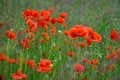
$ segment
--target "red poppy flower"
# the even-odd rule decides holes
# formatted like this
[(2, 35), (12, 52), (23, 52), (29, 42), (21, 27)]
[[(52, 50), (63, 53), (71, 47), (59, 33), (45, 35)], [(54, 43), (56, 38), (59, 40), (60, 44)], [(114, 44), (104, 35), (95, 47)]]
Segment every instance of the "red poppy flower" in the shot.
[(80, 37), (87, 38), (89, 34), (88, 31), (85, 26), (81, 25), (76, 25), (73, 27), (77, 28), (78, 32), (78, 36)]
[(7, 61), (9, 64), (13, 64), (15, 61), (15, 59), (13, 58), (8, 58)]
[(54, 9), (51, 7), (50, 6), (48, 10), (50, 14), (53, 14), (54, 13)]
[(74, 52), (70, 51), (68, 53), (67, 51), (67, 55), (70, 57), (73, 57), (74, 56)]
[(56, 31), (56, 27), (54, 25), (50, 30), (50, 34), (55, 35)]
[(89, 64), (91, 64), (91, 60), (90, 60), (87, 58), (83, 58), (83, 62)]
[(85, 47), (85, 43), (84, 42), (80, 42), (80, 45), (83, 49)]
[(76, 72), (80, 72), (80, 73), (84, 72), (84, 67), (80, 64), (76, 63), (75, 65), (74, 63), (74, 69)]
[(87, 38), (86, 41), (88, 46), (92, 45), (92, 41), (94, 41), (90, 38)]
[(51, 61), (49, 60), (40, 59), (40, 62), (38, 63), (38, 67), (37, 71), (40, 72), (44, 72), (42, 73), (50, 71), (53, 69), (49, 66), (51, 65)]
[(91, 61), (92, 66), (93, 65), (97, 65), (99, 61), (100, 60), (94, 59), (92, 60)]
[(114, 41), (117, 41), (118, 40), (118, 36), (116, 31), (114, 30), (110, 30), (110, 39)]
[(47, 22), (43, 20), (37, 20), (38, 26), (41, 28), (46, 28), (47, 26)]
[(41, 43), (45, 43), (46, 41), (44, 38), (40, 38), (40, 41)]
[(2, 78), (2, 75), (0, 75), (0, 80), (4, 80)]
[(56, 21), (59, 23), (64, 24), (65, 22), (65, 20), (63, 18), (59, 17), (55, 19), (57, 20)]
[(32, 60), (26, 60), (26, 65), (30, 67), (31, 68), (37, 69), (36, 68), (36, 63)]
[(16, 37), (15, 33), (12, 31), (10, 31), (6, 30), (6, 34), (7, 38), (11, 39), (9, 40), (14, 40)]
[(51, 13), (50, 12), (43, 9), (39, 12), (41, 13), (39, 14), (41, 19), (46, 21), (50, 21), (51, 20), (50, 15)]
[(107, 54), (106, 56), (106, 60), (110, 60), (111, 58), (111, 54)]
[(111, 50), (112, 49), (110, 45), (109, 44), (106, 48), (108, 49), (106, 50)]
[(15, 80), (26, 79), (27, 77), (27, 75), (23, 74), (22, 73), (20, 69), (18, 69), (17, 73), (15, 73), (11, 74), (12, 78)]
[(69, 36), (69, 31), (67, 30), (66, 29), (63, 33), (64, 35)]
[(67, 13), (59, 13), (59, 16), (65, 19), (66, 19), (67, 15)]
[(91, 32), (90, 36), (93, 41), (98, 42), (98, 43), (102, 41), (102, 40), (101, 36), (97, 33), (93, 31), (94, 32)]
[(113, 64), (109, 64), (111, 65), (105, 66), (106, 71), (107, 70), (114, 70), (115, 66)]
[(37, 26), (37, 24), (33, 21), (31, 19), (27, 19), (26, 22), (26, 23), (29, 27), (31, 29)]
[(22, 59), (18, 58), (17, 57), (16, 64), (20, 64), (21, 60)]
[(78, 37), (78, 29), (73, 27), (74, 28), (70, 28), (69, 30), (69, 34), (70, 38), (73, 38), (74, 39)]
[(37, 11), (35, 10), (27, 9), (23, 12), (22, 13), (22, 17), (25, 19), (31, 19), (35, 20), (39, 18), (39, 15)]
[(25, 38), (21, 39), (19, 43), (22, 47), (26, 49), (30, 47), (30, 40), (28, 38)]
[(0, 61), (5, 61), (6, 60), (6, 56), (4, 56), (1, 52), (0, 55)]

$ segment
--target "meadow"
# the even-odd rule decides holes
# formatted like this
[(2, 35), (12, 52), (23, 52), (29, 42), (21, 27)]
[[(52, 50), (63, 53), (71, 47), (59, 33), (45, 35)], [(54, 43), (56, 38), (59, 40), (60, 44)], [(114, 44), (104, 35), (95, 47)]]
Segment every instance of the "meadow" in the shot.
[(118, 0), (60, 0), (5, 0), (0, 0), (0, 80), (120, 80), (120, 1)]

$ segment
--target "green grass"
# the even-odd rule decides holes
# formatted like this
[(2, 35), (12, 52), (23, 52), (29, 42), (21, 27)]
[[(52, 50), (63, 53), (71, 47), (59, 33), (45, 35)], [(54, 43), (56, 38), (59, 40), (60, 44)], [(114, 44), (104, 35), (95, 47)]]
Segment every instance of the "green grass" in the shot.
[[(17, 72), (18, 68), (21, 68), (23, 73), (28, 75), (28, 76), (27, 80), (81, 80), (83, 77), (88, 79), (89, 80), (119, 80), (120, 78), (118, 75), (120, 74), (120, 59), (118, 63), (115, 63), (115, 69), (112, 71), (108, 71), (104, 70), (104, 66), (110, 63), (110, 62), (105, 60), (105, 55), (111, 52), (106, 50), (106, 46), (111, 45), (113, 50), (116, 48), (120, 48), (120, 41), (116, 42), (111, 41), (109, 38), (109, 30), (112, 29), (119, 31), (120, 29), (120, 4), (119, 6), (120, 2), (119, 0), (69, 0), (34, 0), (35, 1), (29, 0), (0, 0), (0, 22), (4, 22), (4, 26), (0, 29), (0, 34), (4, 34), (3, 35), (0, 39), (0, 53), (2, 53), (7, 56), (11, 58), (18, 59), (16, 58), (21, 57), (23, 59), (23, 64), (17, 65), (15, 63), (10, 65), (6, 62), (4, 62), (0, 61), (0, 75), (4, 76), (3, 77), (3, 80), (12, 80), (12, 77), (9, 75)], [(95, 43), (90, 47), (86, 47), (83, 49), (76, 49), (72, 44), (69, 46), (65, 44), (65, 40), (69, 39), (71, 43), (75, 41), (73, 40), (68, 38), (61, 33), (57, 32), (57, 36), (50, 36), (50, 40), (44, 44), (40, 42), (39, 43), (39, 39), (43, 30), (39, 29), (39, 34), (38, 32), (35, 36), (35, 41), (31, 41), (30, 49), (25, 49), (21, 48), (18, 44), (18, 40), (24, 37), (25, 37), (24, 30), (27, 26), (24, 19), (21, 16), (21, 12), (28, 8), (30, 9), (34, 9), (38, 11), (42, 9), (48, 9), (49, 7), (53, 7), (55, 11), (53, 15), (53, 16), (57, 16), (57, 14), (61, 12), (65, 12), (69, 14), (68, 15), (66, 22), (69, 28), (72, 27), (77, 24), (82, 24), (86, 26), (92, 27), (95, 32), (99, 33), (102, 37), (102, 42), (100, 43)], [(39, 60), (43, 58), (42, 53), (43, 51), (46, 55), (45, 59), (48, 59), (52, 61), (53, 65), (52, 69), (54, 69), (50, 72), (44, 73), (40, 73), (30, 68), (24, 64), (25, 63), (24, 61), (28, 59), (33, 59), (36, 63), (38, 65)], [(73, 65), (78, 62), (79, 63), (83, 64), (82, 60), (84, 57), (88, 57), (90, 59), (98, 59), (99, 61), (98, 68), (99, 69), (95, 71), (92, 66), (85, 65), (83, 66), (88, 67), (91, 69), (82, 74), (76, 75), (76, 74), (73, 69)], [(7, 29), (10, 30), (12, 29), (16, 34), (19, 31), (21, 31), (21, 35), (17, 35), (17, 39), (15, 41), (11, 41), (6, 38), (5, 32)], [(73, 58), (68, 57), (66, 53), (69, 51), (73, 51), (75, 53)], [(57, 25), (57, 30), (62, 30), (63, 32), (63, 26), (61, 25)], [(104, 74), (99, 74), (98, 70), (103, 69)], [(54, 43), (58, 48), (59, 49), (54, 49), (53, 47)], [(79, 41), (83, 39), (81, 39), (76, 40)], [(101, 55), (103, 57), (98, 57)], [(34, 43), (37, 42), (37, 44)], [(3, 48), (1, 47), (4, 46)]]

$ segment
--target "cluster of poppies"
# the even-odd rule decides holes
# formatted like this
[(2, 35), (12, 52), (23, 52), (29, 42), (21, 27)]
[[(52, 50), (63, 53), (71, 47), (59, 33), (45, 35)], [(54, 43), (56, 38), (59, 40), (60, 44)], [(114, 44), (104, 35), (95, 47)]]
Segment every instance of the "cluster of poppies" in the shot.
[[(98, 42), (98, 43), (102, 41), (102, 39), (100, 35), (94, 31), (93, 30), (92, 28), (84, 26), (85, 25), (76, 25), (74, 26), (68, 30), (63, 32), (65, 33), (64, 34), (69, 37), (73, 39), (77, 39), (76, 38), (80, 37), (84, 39), (85, 39), (86, 43), (89, 45), (93, 44), (92, 43), (92, 41), (97, 42)], [(81, 45), (82, 47), (82, 42)]]
[[(83, 38), (84, 41), (79, 43), (80, 44), (74, 43), (73, 44), (74, 46), (78, 48), (80, 45), (83, 49), (86, 45), (88, 46), (92, 45), (92, 42), (96, 42), (99, 43), (102, 41), (102, 37), (90, 27), (88, 27), (84, 25), (76, 25), (72, 26), (74, 27), (68, 28), (66, 23), (65, 22), (65, 21), (67, 17), (67, 13), (60, 13), (56, 16), (58, 17), (52, 17), (53, 12), (54, 14), (54, 10), (53, 8), (49, 8), (48, 10), (43, 9), (38, 12), (38, 11), (30, 9), (26, 9), (26, 10), (22, 12), (22, 18), (25, 20), (27, 27), (25, 27), (24, 34), (27, 35), (23, 38), (19, 40), (19, 44), (23, 49), (27, 49), (30, 48), (30, 42), (35, 40), (35, 34), (39, 33), (38, 32), (38, 30), (40, 35), (41, 34), (41, 35), (39, 38), (39, 39), (41, 43), (46, 43), (44, 42), (49, 41), (50, 37), (49, 35), (56, 35), (57, 31), (57, 24), (61, 24), (64, 28), (63, 35), (67, 36), (67, 38), (69, 38), (73, 40), (80, 38)], [(28, 60), (25, 60), (25, 65), (26, 65), (31, 68), (39, 72), (45, 73), (53, 70), (51, 66), (52, 64), (50, 60), (48, 59), (40, 59), (37, 66), (36, 63), (31, 59)], [(91, 60), (87, 58), (84, 58), (83, 60), (83, 65), (82, 64), (78, 63), (73, 64), (73, 69), (78, 73), (82, 73), (87, 69), (83, 66), (84, 65), (91, 65), (95, 68), (93, 69), (96, 69), (99, 62), (99, 60), (97, 59), (93, 59)], [(14, 58), (10, 58), (6, 56), (2, 53), (0, 53), (0, 61), (5, 61), (9, 63), (10, 64), (14, 64), (15, 62), (19, 65), (21, 62), (21, 58), (17, 58), (16, 61)], [(120, 56), (120, 50), (116, 50), (116, 51), (106, 55), (106, 60), (113, 60), (118, 61), (118, 60)], [(27, 78), (27, 76), (26, 74), (22, 74), (22, 72), (19, 68), (17, 72), (12, 74), (11, 75), (14, 80), (25, 79)], [(17, 35), (11, 30), (6, 30), (6, 36), (11, 42), (11, 40), (15, 40), (17, 37)], [(114, 41), (118, 41), (119, 39), (119, 33), (114, 30), (110, 30), (110, 39)], [(67, 52), (67, 55), (72, 58), (74, 56), (74, 52), (71, 50)], [(105, 69), (113, 69), (114, 65), (109, 65), (105, 67), (107, 68)], [(69, 45), (70, 44), (69, 40), (68, 40), (65, 42)], [(38, 28), (42, 29), (44, 31), (40, 32), (39, 30)], [(109, 50), (112, 48), (109, 46), (106, 48)], [(47, 56), (43, 53), (42, 54), (43, 56)], [(82, 80), (87, 80), (83, 78)], [(56, 48), (56, 46), (53, 47)]]

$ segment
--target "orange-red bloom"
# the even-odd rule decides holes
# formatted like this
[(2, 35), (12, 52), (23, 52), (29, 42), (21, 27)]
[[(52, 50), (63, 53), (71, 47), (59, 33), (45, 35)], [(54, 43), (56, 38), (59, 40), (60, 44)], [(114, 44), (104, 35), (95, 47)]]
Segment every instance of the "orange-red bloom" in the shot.
[(80, 45), (83, 49), (85, 47), (85, 43), (84, 42), (80, 42)]
[(75, 56), (74, 55), (74, 52), (70, 51), (66, 53), (68, 54), (67, 55), (71, 57)]
[(111, 50), (111, 46), (109, 44), (106, 48), (107, 50)]
[(73, 38), (74, 39), (78, 37), (78, 29), (73, 27), (74, 28), (70, 28), (69, 33), (70, 38)]
[(50, 71), (53, 69), (49, 66), (51, 65), (51, 61), (49, 60), (40, 59), (40, 63), (39, 61), (37, 71), (40, 72), (44, 72), (42, 73)]
[(8, 58), (7, 61), (9, 64), (13, 64), (15, 61), (15, 59), (13, 58)]
[(111, 65), (105, 66), (106, 71), (107, 70), (114, 70), (115, 66), (113, 64), (109, 64)]
[(0, 55), (0, 61), (5, 61), (6, 60), (6, 56), (4, 56), (1, 52)]
[(17, 73), (15, 73), (11, 74), (11, 75), (14, 80), (19, 80), (28, 78), (27, 77), (27, 75), (26, 74), (22, 74), (22, 73), (20, 69), (18, 69)]
[(118, 36), (116, 31), (114, 30), (110, 30), (110, 39), (114, 41), (117, 41), (118, 40)]
[(39, 13), (35, 10), (27, 9), (23, 12), (22, 13), (22, 17), (25, 19), (34, 19), (35, 20), (39, 18)]
[(102, 40), (101, 36), (97, 33), (93, 31), (93, 33), (92, 31), (90, 35), (92, 40), (96, 42), (101, 42)]
[(87, 38), (89, 34), (87, 28), (85, 26), (81, 25), (76, 25), (73, 27), (77, 28), (78, 31), (77, 32), (78, 37), (80, 37)]
[(111, 58), (111, 54), (107, 54), (106, 56), (106, 60), (110, 60)]
[(32, 60), (26, 60), (26, 65), (30, 67), (31, 68), (37, 69), (36, 68), (36, 63)]
[(30, 40), (28, 38), (25, 38), (21, 39), (19, 43), (22, 47), (26, 49), (30, 47)]
[(6, 30), (6, 34), (7, 38), (11, 39), (9, 40), (14, 40), (16, 37), (15, 33), (12, 31)]
[(92, 60), (91, 61), (92, 66), (93, 65), (97, 65), (99, 61), (100, 60), (94, 59)]
[(67, 13), (59, 13), (59, 16), (65, 19), (66, 19), (67, 15)]
[(22, 59), (18, 58), (17, 57), (16, 64), (20, 64), (21, 60)]
[(74, 63), (74, 69), (76, 72), (80, 72), (80, 73), (84, 72), (84, 67), (80, 64), (76, 63), (75, 65)]

